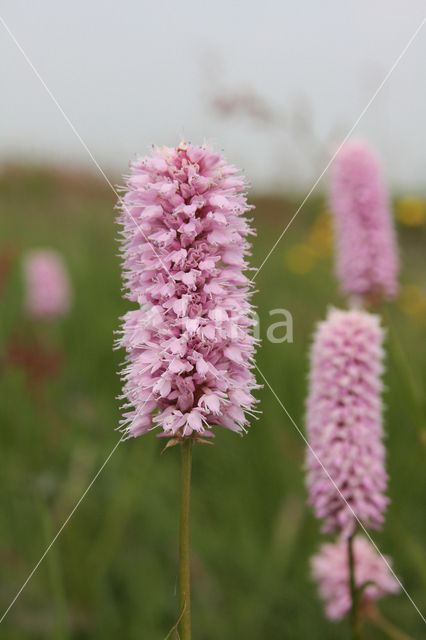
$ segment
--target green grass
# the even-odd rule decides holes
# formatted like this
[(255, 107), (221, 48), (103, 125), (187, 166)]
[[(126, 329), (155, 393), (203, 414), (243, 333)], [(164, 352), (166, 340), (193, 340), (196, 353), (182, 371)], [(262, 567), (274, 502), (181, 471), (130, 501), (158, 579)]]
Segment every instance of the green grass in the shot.
[[(29, 394), (22, 369), (1, 366), (0, 559), (0, 608), (3, 612), (117, 441), (120, 384), (116, 373), (124, 354), (112, 351), (113, 334), (129, 304), (122, 300), (112, 193), (95, 179), (38, 169), (8, 169), (0, 179), (0, 253), (14, 256), (6, 287), (1, 292), (1, 352), (15, 334), (30, 342), (33, 329), (22, 315), (20, 256), (29, 247), (53, 246), (62, 252), (71, 272), (75, 298), (72, 312), (43, 337), (63, 352), (63, 366), (59, 374), (35, 394)], [(198, 446), (194, 452), (192, 510), (192, 599), (194, 640), (333, 639), (349, 637), (347, 623), (328, 623), (309, 575), (309, 559), (320, 543), (319, 525), (305, 504), (303, 441), (268, 389), (259, 392), (262, 414), (244, 439), (218, 428), (214, 447)], [(150, 435), (121, 444), (2, 624), (1, 638), (18, 639), (162, 640), (177, 618), (177, 566), (180, 459), (177, 447), (160, 457), (163, 442)], [(261, 320), (261, 336), (265, 338), (270, 309), (285, 307), (294, 317), (294, 343), (272, 344), (264, 340), (258, 355), (258, 365), (298, 425), (303, 427), (308, 351), (312, 329), (330, 304), (341, 304), (332, 271), (332, 257), (317, 259), (309, 273), (301, 275), (289, 270), (286, 256), (291, 246), (306, 242), (323, 202), (319, 197), (309, 201), (257, 278), (256, 302)], [(419, 408), (415, 408), (406, 375), (395, 357), (387, 359), (386, 423), (391, 503), (383, 533), (373, 535), (381, 550), (393, 557), (395, 570), (415, 602), (424, 612), (426, 586), (425, 449), (419, 442)], [(386, 311), (420, 391), (425, 387), (426, 375), (425, 317), (407, 315), (395, 304)], [(297, 198), (252, 197), (256, 204), (255, 223), (258, 229), (252, 264), (259, 265), (301, 200)], [(404, 283), (424, 283), (426, 229), (400, 228)], [(405, 594), (389, 597), (380, 605), (384, 614), (413, 638), (424, 638), (424, 624)], [(365, 629), (365, 639), (386, 637), (371, 627)]]

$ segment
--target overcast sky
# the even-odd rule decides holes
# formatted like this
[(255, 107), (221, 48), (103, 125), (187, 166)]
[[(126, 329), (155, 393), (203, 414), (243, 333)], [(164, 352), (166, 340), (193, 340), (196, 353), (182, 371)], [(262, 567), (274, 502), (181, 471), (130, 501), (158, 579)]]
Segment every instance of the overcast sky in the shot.
[[(152, 143), (174, 145), (182, 137), (195, 143), (206, 141), (223, 150), (230, 161), (244, 168), (254, 186), (263, 189), (284, 187), (309, 188), (326, 164), (329, 153), (350, 129), (426, 14), (426, 0), (321, 0), (204, 1), (74, 0), (70, 3), (53, 0), (1, 0), (0, 14), (106, 173), (123, 173), (133, 155), (147, 152)], [(396, 189), (426, 191), (426, 86), (425, 81), (426, 29), (425, 25), (352, 135), (369, 140), (381, 156), (388, 179)], [(0, 24), (1, 91), (0, 110), (0, 160), (15, 157), (89, 166), (91, 159), (2, 25)]]

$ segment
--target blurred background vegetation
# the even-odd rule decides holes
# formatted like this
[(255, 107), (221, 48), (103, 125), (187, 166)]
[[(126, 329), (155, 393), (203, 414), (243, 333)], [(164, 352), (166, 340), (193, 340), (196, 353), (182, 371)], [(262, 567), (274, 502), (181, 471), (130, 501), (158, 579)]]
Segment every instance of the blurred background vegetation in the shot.
[[(118, 440), (119, 402), (120, 385), (117, 371), (124, 354), (112, 351), (113, 334), (130, 303), (122, 300), (113, 194), (100, 178), (41, 167), (5, 166), (0, 177), (1, 416), (0, 519), (0, 609), (5, 610), (39, 558)], [(193, 624), (197, 640), (330, 639), (348, 637), (347, 623), (328, 623), (309, 574), (309, 558), (320, 544), (319, 525), (306, 505), (303, 471), (304, 443), (267, 387), (259, 392), (262, 414), (244, 439), (218, 428), (214, 447), (197, 446), (194, 454), (192, 520)], [(176, 619), (179, 480), (179, 448), (159, 456), (164, 443), (150, 435), (121, 444), (3, 623), (0, 636), (9, 640), (44, 639), (163, 639)], [(424, 608), (426, 587), (425, 448), (421, 399), (426, 380), (426, 265), (423, 257), (426, 240), (426, 200), (403, 195), (394, 200), (402, 262), (402, 288), (397, 302), (382, 309), (389, 332), (385, 403), (391, 503), (383, 533), (373, 535), (380, 549), (393, 558), (395, 570), (417, 605)], [(309, 201), (259, 274), (256, 297), (263, 339), (270, 322), (269, 310), (282, 307), (291, 312), (294, 320), (294, 343), (272, 344), (264, 339), (258, 355), (259, 366), (297, 424), (303, 426), (308, 351), (312, 329), (330, 304), (342, 305), (332, 271), (332, 237), (324, 199), (318, 196)], [(46, 326), (31, 324), (22, 311), (21, 257), (25, 250), (39, 246), (59, 249), (69, 267), (74, 291), (73, 310), (63, 319)], [(251, 196), (258, 235), (254, 242), (252, 266), (258, 266), (300, 203), (301, 197)], [(389, 597), (379, 605), (386, 616), (414, 638), (424, 637), (424, 624), (406, 595)], [(25, 346), (27, 357), (12, 365), (8, 356), (12, 344)], [(417, 405), (405, 368), (407, 360), (417, 388)], [(366, 639), (386, 637), (373, 628), (366, 628)]]

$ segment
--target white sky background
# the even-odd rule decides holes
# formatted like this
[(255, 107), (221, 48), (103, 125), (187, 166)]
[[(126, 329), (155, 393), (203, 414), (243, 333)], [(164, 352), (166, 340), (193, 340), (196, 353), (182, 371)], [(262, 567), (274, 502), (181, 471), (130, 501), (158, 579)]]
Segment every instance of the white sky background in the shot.
[[(196, 144), (206, 140), (224, 151), (229, 161), (243, 168), (256, 189), (309, 188), (327, 162), (329, 152), (348, 131), (425, 15), (426, 0), (310, 0), (216, 1), (184, 0), (75, 0), (71, 3), (51, 0), (1, 0), (0, 13), (103, 168), (115, 176), (126, 171), (129, 159), (148, 150), (152, 143), (174, 145), (182, 136)], [(394, 189), (426, 191), (426, 24), (352, 136), (368, 139), (383, 159), (386, 174)], [(0, 23), (0, 162), (9, 157), (90, 166), (89, 157)], [(228, 117), (214, 109), (211, 101), (218, 96), (228, 99), (247, 90), (259, 96), (273, 113), (274, 122), (263, 124), (240, 111)], [(301, 118), (312, 130), (304, 136), (296, 127)]]

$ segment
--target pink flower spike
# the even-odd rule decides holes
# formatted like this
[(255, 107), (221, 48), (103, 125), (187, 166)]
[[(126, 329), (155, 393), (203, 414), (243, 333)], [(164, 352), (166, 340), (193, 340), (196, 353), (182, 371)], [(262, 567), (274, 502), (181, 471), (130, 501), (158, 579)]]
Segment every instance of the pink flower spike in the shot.
[[(311, 561), (312, 575), (318, 585), (320, 594), (325, 604), (325, 611), (328, 618), (332, 620), (338, 620), (344, 617), (349, 613), (351, 606), (351, 598), (349, 584), (349, 566), (347, 541), (342, 539), (335, 543), (328, 543), (321, 546), (318, 554), (313, 557)], [(391, 572), (386, 562), (390, 563), (390, 559), (381, 557), (371, 543), (363, 535), (357, 535), (353, 541), (355, 583), (358, 588), (369, 581), (373, 582), (362, 590), (361, 607), (379, 599), (388, 594), (400, 592), (400, 585)]]
[(123, 396), (126, 401), (121, 428), (127, 437), (135, 437), (148, 431), (152, 425), (163, 430), (159, 435), (179, 439), (196, 435), (212, 437), (211, 427), (219, 424), (241, 434), (248, 423), (238, 399), (244, 398), (243, 409), (249, 411), (256, 402), (251, 393), (257, 387), (252, 368), (256, 341), (253, 335), (254, 320), (251, 303), (252, 285), (243, 275), (250, 246), (247, 239), (253, 233), (244, 214), (251, 209), (245, 198), (246, 183), (234, 167), (227, 165), (223, 158), (208, 148), (183, 143), (176, 148), (157, 147), (151, 154), (132, 163), (124, 194), (119, 203), (122, 241), (123, 275), (127, 298), (139, 306), (125, 314), (118, 346), (126, 349), (126, 362), (121, 375), (124, 383)]
[(25, 295), (25, 307), (29, 315), (36, 319), (52, 319), (65, 314), (69, 310), (71, 303), (71, 289), (67, 269), (60, 253), (51, 249), (38, 249), (29, 251), (24, 257), (23, 268)]
[(368, 301), (382, 298), (386, 299), (395, 297), (398, 291), (397, 274), (399, 268), (395, 235), (388, 198), (381, 174), (379, 162), (372, 150), (363, 142), (348, 142), (337, 155), (334, 164), (331, 185), (330, 204), (334, 219), (336, 238), (336, 270), (343, 292), (348, 295)]
[(342, 311), (331, 309), (326, 320), (318, 325), (311, 353), (310, 385), (307, 406), (306, 426), (308, 439), (311, 449), (307, 449), (306, 459), (309, 502), (314, 508), (318, 518), (325, 519), (323, 532), (340, 531), (346, 536), (352, 535), (358, 519), (364, 524), (377, 529), (381, 528), (388, 499), (384, 494), (387, 486), (387, 475), (385, 471), (385, 451), (382, 439), (382, 403), (381, 399), (383, 363), (383, 330), (378, 316), (361, 310)]

